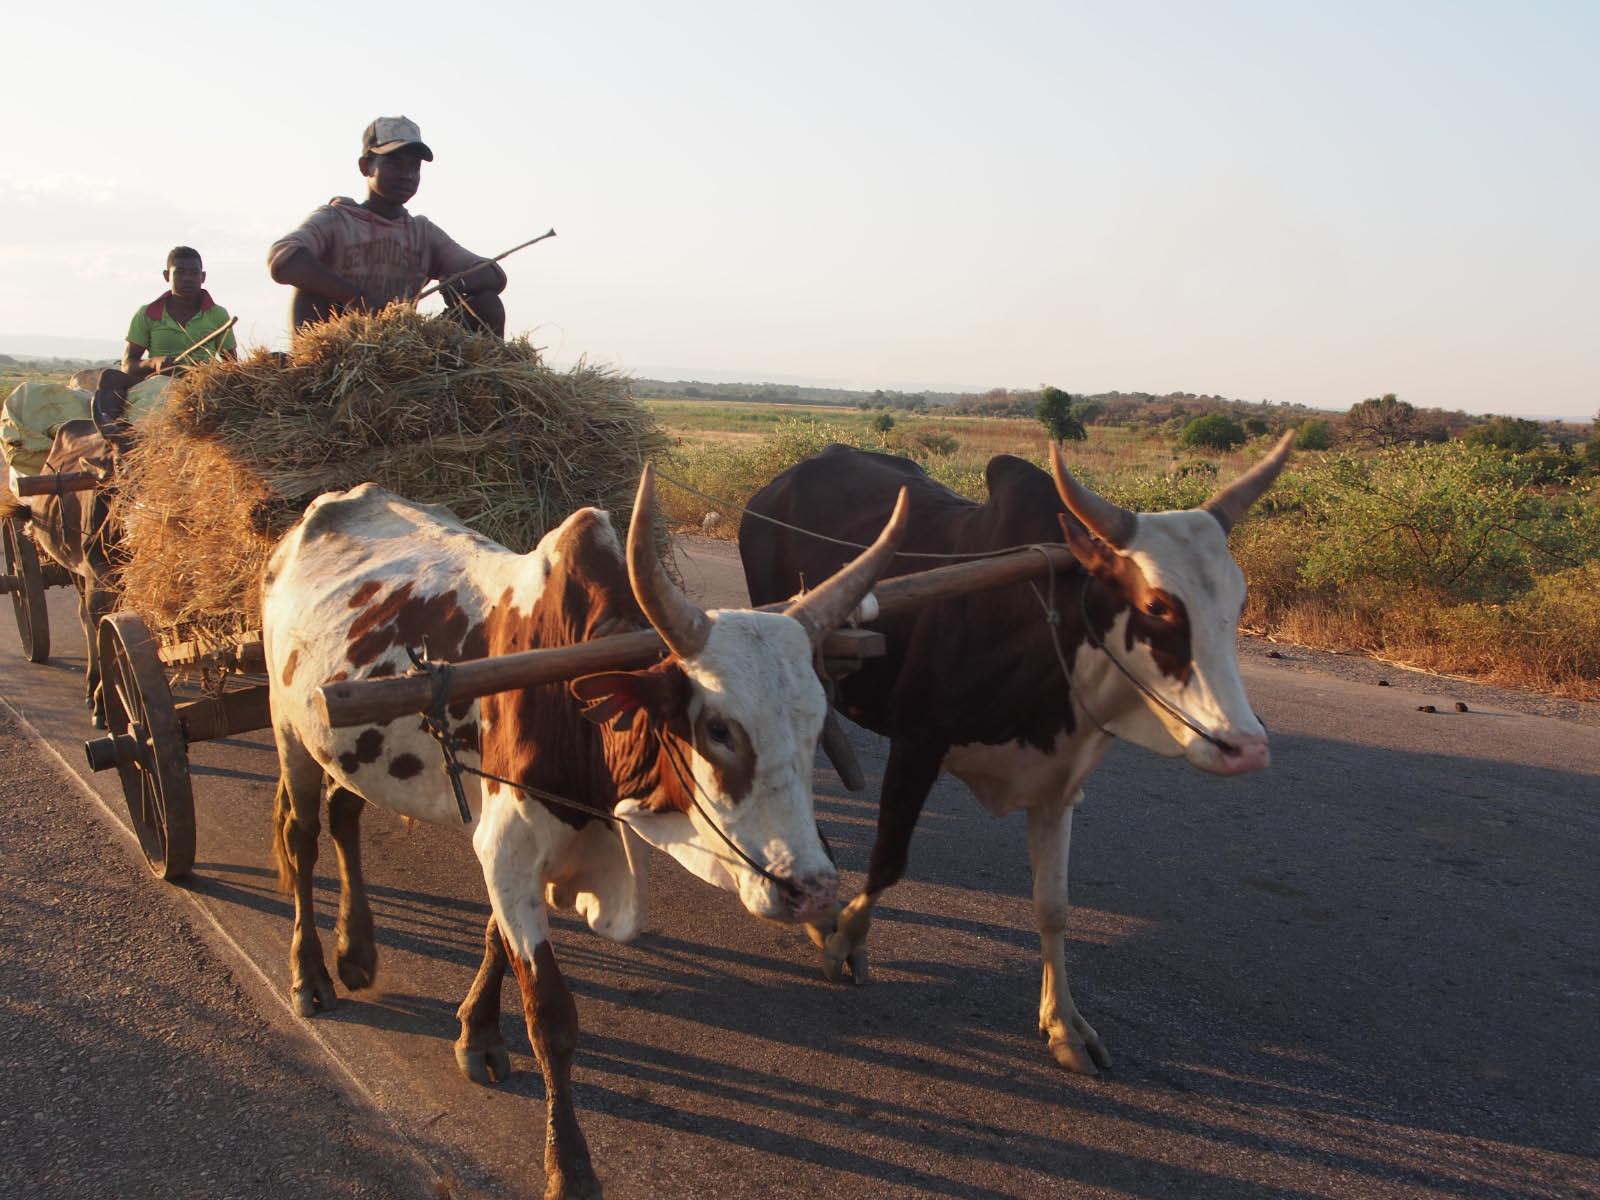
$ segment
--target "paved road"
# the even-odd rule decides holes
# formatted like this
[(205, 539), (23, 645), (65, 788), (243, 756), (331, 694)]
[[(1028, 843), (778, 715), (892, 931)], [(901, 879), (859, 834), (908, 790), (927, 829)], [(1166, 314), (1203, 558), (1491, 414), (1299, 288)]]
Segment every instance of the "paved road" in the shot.
[[(872, 985), (859, 990), (822, 983), (803, 934), (761, 923), (657, 857), (651, 932), (620, 948), (561, 918), (556, 947), (580, 1005), (577, 1101), (609, 1196), (1600, 1197), (1600, 883), (1600, 729), (1526, 713), (1479, 690), (1463, 715), (1438, 683), (1379, 688), (1252, 656), (1246, 684), (1276, 739), (1271, 773), (1229, 783), (1120, 747), (1095, 777), (1076, 829), (1071, 960), (1077, 997), (1118, 1059), (1112, 1075), (1092, 1081), (1061, 1074), (1031, 1033), (1039, 978), (1021, 821), (991, 821), (949, 780), (937, 787), (913, 848), (912, 876), (878, 909)], [(122, 802), (104, 776), (69, 784), (57, 764), (0, 727), (0, 790), (12, 831), (49, 824), (85, 834), (53, 849), (45, 869), (5, 856), (5, 923), (29, 928), (0, 952), (0, 1051), (8, 1073), (0, 1191), (32, 1195), (405, 1195), (407, 1187), (458, 1198), (537, 1194), (542, 1088), (506, 986), (516, 1074), (500, 1089), (460, 1081), (450, 1053), (454, 1008), (476, 966), (485, 902), (475, 863), (460, 834), (368, 816), (367, 847), (382, 950), (381, 993), (348, 998), (332, 1015), (301, 1023), (284, 1010), (289, 907), (273, 888), (266, 843), (274, 756), (259, 736), (194, 747), (200, 858), (187, 890), (128, 874), (132, 843), (95, 830)], [(56, 664), (28, 668), (0, 625), (0, 695), (74, 765), (87, 726), (77, 702), (81, 648), (59, 592)], [(873, 806), (818, 769), (819, 813), (850, 885), (858, 884), (871, 838)], [(71, 1159), (125, 1146), (125, 1186), (75, 1188)], [(737, 581), (716, 550), (687, 561), (688, 583), (717, 597)], [(108, 989), (131, 989), (130, 1014), (108, 1038)], [(872, 795), (882, 744), (856, 734)], [(191, 1096), (196, 1135), (158, 1121)], [(335, 880), (323, 873), (318, 899), (331, 926)], [(90, 929), (78, 904), (102, 896)]]

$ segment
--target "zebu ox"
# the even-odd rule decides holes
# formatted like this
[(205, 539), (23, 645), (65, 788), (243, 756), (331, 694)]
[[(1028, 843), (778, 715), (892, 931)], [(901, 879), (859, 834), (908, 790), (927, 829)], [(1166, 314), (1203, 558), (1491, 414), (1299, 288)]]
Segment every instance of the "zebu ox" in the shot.
[[(798, 531), (813, 531), (848, 543), (859, 541), (905, 487), (915, 512), (902, 552), (969, 556), (1027, 544), (1065, 541), (1076, 563), (1044, 583), (971, 594), (875, 624), (887, 637), (887, 654), (841, 682), (839, 704), (846, 716), (891, 739), (865, 888), (833, 921), (812, 925), (829, 978), (867, 979), (866, 940), (874, 903), (905, 871), (911, 834), (926, 798), (941, 770), (955, 775), (996, 815), (1025, 810), (1044, 968), (1038, 1026), (1060, 1065), (1087, 1075), (1111, 1064), (1108, 1050), (1071, 999), (1064, 954), (1071, 819), (1085, 781), (1115, 736), (1222, 776), (1258, 770), (1269, 765), (1268, 735), (1248, 704), (1237, 668), (1236, 633), (1245, 597), (1244, 579), (1226, 546), (1226, 533), (1278, 475), (1290, 452), (1290, 433), (1259, 463), (1196, 510), (1135, 515), (1077, 483), (1052, 446), (1053, 478), (1017, 457), (998, 455), (987, 465), (988, 500), (981, 505), (954, 494), (907, 460), (836, 445), (780, 474), (749, 503), (750, 511), (796, 528), (747, 517), (740, 528), (740, 551), (753, 604), (793, 595), (805, 580), (826, 577), (844, 553), (838, 545)], [(938, 565), (901, 556), (886, 575)], [(1059, 624), (1047, 623), (1044, 610), (1052, 597)]]
[(816, 831), (810, 773), (827, 706), (813, 663), (817, 647), (856, 607), (891, 557), (906, 525), (903, 502), (885, 522), (872, 547), (784, 612), (700, 611), (667, 578), (651, 543), (652, 473), (641, 480), (624, 559), (606, 512), (582, 508), (520, 556), (472, 532), (442, 509), (413, 504), (370, 484), (318, 499), (271, 556), (264, 592), (264, 638), (281, 775), (274, 822), (276, 858), (297, 907), (291, 952), (292, 992), (302, 1015), (335, 1002), (311, 910), (323, 778), (330, 779), (329, 818), (342, 872), (337, 971), (351, 990), (371, 984), (377, 957), (359, 860), (359, 817), (366, 799), (410, 817), (462, 825), (435, 743), (414, 715), (353, 732), (330, 729), (314, 704), (317, 686), (331, 680), (389, 675), (406, 668), (408, 646), (451, 660), (573, 644), (607, 633), (654, 625), (672, 656), (646, 669), (605, 673), (450, 706), (448, 727), (463, 763), (515, 785), (484, 778), (469, 791), (470, 831), (492, 902), (482, 965), (459, 1011), (458, 1063), (473, 1080), (504, 1079), (510, 1067), (498, 1020), (501, 983), (508, 959), (522, 991), (528, 1033), (544, 1076), (548, 1107), (545, 1161), (549, 1197), (599, 1193), (573, 1107), (568, 1075), (578, 1033), (575, 1008), (551, 949), (546, 904), (573, 905), (595, 931), (616, 941), (633, 938), (645, 918), (643, 839), (669, 852), (699, 877), (737, 894), (750, 912), (775, 921), (816, 920), (833, 907), (838, 875)]

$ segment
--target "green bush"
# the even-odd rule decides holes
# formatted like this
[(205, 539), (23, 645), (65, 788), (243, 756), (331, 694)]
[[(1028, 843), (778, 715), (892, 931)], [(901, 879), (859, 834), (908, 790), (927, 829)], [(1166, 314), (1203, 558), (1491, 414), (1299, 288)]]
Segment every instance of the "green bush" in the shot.
[(1322, 451), (1330, 448), (1333, 441), (1333, 435), (1330, 423), (1323, 419), (1311, 419), (1302, 423), (1298, 429), (1295, 442), (1296, 448), (1307, 451)]
[(1311, 515), (1322, 535), (1310, 545), (1301, 569), (1305, 583), (1344, 591), (1407, 591), (1427, 594), (1448, 602), (1503, 601), (1527, 591), (1536, 576), (1575, 566), (1600, 556), (1600, 509), (1576, 495), (1548, 495), (1533, 488), (1533, 469), (1523, 460), (1459, 443), (1399, 448), (1368, 456), (1341, 455), (1320, 468), (1302, 468), (1301, 474), (1322, 484), (1310, 501)]
[(1178, 439), (1180, 445), (1187, 447), (1199, 446), (1220, 450), (1227, 450), (1244, 443), (1247, 439), (1245, 432), (1238, 422), (1222, 413), (1211, 413), (1191, 420), (1184, 428)]

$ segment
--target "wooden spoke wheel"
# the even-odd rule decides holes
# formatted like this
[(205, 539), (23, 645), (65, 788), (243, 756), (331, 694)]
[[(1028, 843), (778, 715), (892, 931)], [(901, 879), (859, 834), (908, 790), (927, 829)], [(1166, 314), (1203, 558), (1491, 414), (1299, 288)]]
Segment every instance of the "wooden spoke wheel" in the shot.
[(134, 613), (118, 612), (103, 619), (98, 634), (108, 733), (128, 810), (150, 869), (165, 880), (182, 877), (192, 870), (195, 852), (195, 821), (186, 742), (155, 641), (143, 621)]
[(37, 551), (30, 536), (24, 531), (21, 519), (13, 517), (3, 521), (3, 542), (4, 564), (23, 652), (30, 663), (42, 663), (48, 660), (50, 652), (48, 615), (45, 603), (45, 581)]

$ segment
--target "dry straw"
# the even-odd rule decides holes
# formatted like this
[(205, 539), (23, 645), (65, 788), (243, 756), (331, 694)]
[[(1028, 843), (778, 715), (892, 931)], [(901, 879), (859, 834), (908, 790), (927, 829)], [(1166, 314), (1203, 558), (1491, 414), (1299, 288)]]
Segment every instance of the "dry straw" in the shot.
[(649, 413), (633, 399), (625, 377), (581, 362), (566, 373), (548, 369), (524, 338), (507, 342), (469, 333), (452, 321), (395, 304), (377, 315), (352, 314), (301, 332), (290, 356), (258, 350), (246, 361), (206, 363), (172, 385), (166, 408), (145, 425), (119, 473), (119, 506), (128, 557), (122, 573), (123, 605), (138, 612), (160, 636), (223, 642), (260, 628), (259, 584), (271, 547), (318, 494), (370, 480), (419, 502), (443, 504), (474, 529), (517, 551), (527, 551), (547, 529), (584, 504), (608, 508), (624, 529), (640, 470), (666, 443)]

